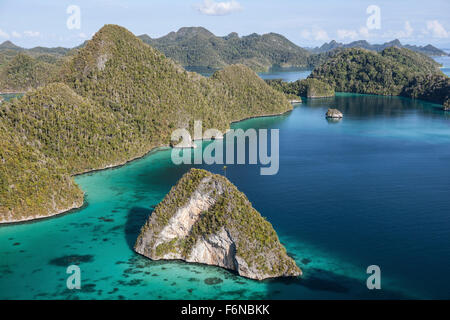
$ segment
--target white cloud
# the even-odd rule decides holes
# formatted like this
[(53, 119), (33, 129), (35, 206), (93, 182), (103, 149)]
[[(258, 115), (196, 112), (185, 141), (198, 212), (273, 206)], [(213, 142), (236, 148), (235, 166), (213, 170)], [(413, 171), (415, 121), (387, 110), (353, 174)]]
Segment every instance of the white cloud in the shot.
[(351, 40), (363, 39), (367, 39), (371, 37), (371, 33), (370, 35), (369, 30), (367, 27), (362, 27), (358, 30), (353, 30), (341, 29), (337, 30), (337, 37), (342, 40), (347, 39), (347, 38)]
[(405, 24), (405, 33), (406, 37), (411, 37), (413, 33), (414, 29), (411, 26), (410, 22), (408, 21), (406, 21)]
[(302, 30), (300, 34), (302, 38), (310, 40), (312, 39), (318, 41), (327, 41), (330, 39), (326, 31), (322, 29), (319, 29), (315, 28), (312, 30)]
[(325, 41), (329, 40), (329, 37), (326, 31), (322, 30), (318, 30), (314, 32), (314, 39), (318, 41)]
[(79, 37), (85, 39), (83, 38), (87, 38), (87, 35), (86, 34), (82, 32), (83, 33), (79, 33)]
[(450, 33), (436, 20), (430, 20), (432, 21), (427, 21), (427, 29), (424, 33), (428, 34), (429, 33), (431, 32), (432, 36), (436, 38), (448, 38), (450, 35)]
[(310, 39), (311, 37), (311, 32), (307, 30), (302, 30), (301, 33), (301, 37), (306, 39)]
[(9, 34), (0, 29), (0, 38), (4, 38), (9, 39)]
[(393, 39), (400, 39), (411, 38), (413, 34), (414, 30), (411, 25), (409, 21), (405, 21), (404, 28), (403, 30), (395, 31), (389, 31), (382, 34), (382, 38)]
[(211, 0), (204, 0), (203, 3), (197, 5), (196, 7), (199, 12), (206, 15), (216, 15), (214, 16), (226, 15), (235, 12), (240, 11), (243, 9), (239, 2), (234, 0), (228, 1), (218, 2)]
[(352, 30), (339, 29), (338, 31), (337, 29), (337, 35), (338, 39), (347, 39), (345, 38), (355, 39), (358, 37), (358, 33), (356, 31)]
[(369, 29), (366, 27), (362, 27), (359, 29), (359, 33), (361, 37), (366, 38), (366, 39), (370, 37)]
[(24, 35), (30, 37), (38, 37), (40, 34), (41, 33), (37, 31), (33, 31), (27, 30), (28, 31), (24, 31)]
[(19, 32), (13, 31), (12, 33), (12, 37), (17, 38), (21, 38), (22, 36)]

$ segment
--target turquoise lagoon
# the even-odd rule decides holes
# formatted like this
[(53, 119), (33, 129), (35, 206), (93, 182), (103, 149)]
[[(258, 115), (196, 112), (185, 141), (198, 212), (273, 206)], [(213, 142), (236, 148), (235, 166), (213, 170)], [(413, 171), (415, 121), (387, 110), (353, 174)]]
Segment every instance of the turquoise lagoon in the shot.
[[(438, 105), (402, 98), (347, 94), (339, 94), (333, 99), (307, 100), (282, 116), (251, 119), (232, 125), (241, 128), (280, 129), (280, 170), (276, 176), (259, 176), (260, 165), (228, 165), (226, 175), (250, 200), (256, 209), (272, 223), (282, 242), (304, 272), (303, 279), (270, 280), (259, 282), (243, 278), (220, 268), (173, 261), (151, 261), (134, 253), (132, 247), (142, 225), (152, 210), (190, 166), (172, 164), (169, 149), (161, 149), (121, 167), (78, 176), (76, 181), (86, 193), (86, 203), (83, 208), (57, 217), (35, 222), (0, 227), (0, 299), (335, 299), (450, 298), (448, 273), (450, 261), (450, 113), (443, 112)], [(67, 290), (66, 285), (66, 267), (75, 263), (81, 267), (81, 290)], [(371, 291), (366, 288), (366, 267), (374, 264), (381, 267), (381, 290)], [(323, 115), (330, 106), (341, 109), (346, 118), (338, 122), (328, 122)], [(196, 165), (217, 173), (224, 173), (221, 165)]]

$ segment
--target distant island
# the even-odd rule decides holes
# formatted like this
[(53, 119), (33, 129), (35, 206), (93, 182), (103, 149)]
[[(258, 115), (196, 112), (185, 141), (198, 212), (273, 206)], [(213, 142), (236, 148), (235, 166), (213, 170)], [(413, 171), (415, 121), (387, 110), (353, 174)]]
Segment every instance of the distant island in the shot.
[[(217, 36), (202, 27), (184, 27), (159, 38), (152, 38), (145, 34), (138, 36), (141, 40), (158, 50), (188, 70), (202, 72), (213, 72), (233, 64), (242, 64), (257, 72), (267, 71), (272, 68), (292, 68), (313, 69), (341, 51), (350, 48), (361, 48), (376, 52), (382, 52), (385, 48), (395, 47), (404, 48), (430, 56), (443, 56), (447, 54), (443, 51), (431, 45), (422, 46), (404, 45), (397, 39), (383, 44), (371, 44), (364, 40), (356, 41), (347, 44), (339, 43), (334, 40), (316, 48), (303, 48), (295, 44), (282, 35), (275, 33), (269, 33), (261, 35), (255, 33), (245, 36), (239, 36), (235, 31), (225, 36)], [(0, 46), (0, 92), (25, 92), (33, 88), (57, 81), (60, 67), (81, 49), (87, 45), (87, 41), (73, 48), (57, 47), (53, 48), (37, 47), (29, 49), (22, 48), (9, 41), (5, 41)]]
[[(406, 48), (388, 47), (380, 52), (358, 48), (342, 49), (329, 52), (307, 79), (289, 83), (277, 80), (265, 82), (248, 66), (268, 66), (283, 61), (287, 65), (301, 65), (310, 54), (277, 34), (241, 36), (231, 34), (216, 43), (214, 36), (201, 28), (186, 28), (159, 39), (139, 38), (124, 28), (114, 25), (106, 25), (96, 33), (91, 40), (74, 49), (44, 48), (23, 49), (7, 41), (0, 45), (0, 92), (27, 92), (22, 98), (2, 102), (0, 113), (0, 222), (14, 222), (49, 216), (80, 207), (83, 203), (83, 192), (72, 180), (73, 175), (123, 164), (144, 155), (154, 148), (169, 145), (171, 132), (176, 128), (192, 129), (194, 119), (202, 119), (205, 128), (216, 128), (225, 132), (231, 122), (257, 116), (280, 114), (293, 109), (289, 101), (296, 102), (301, 101), (300, 96), (312, 98), (333, 96), (335, 91), (400, 96), (422, 99), (441, 104), (444, 110), (449, 110), (450, 78), (443, 74), (434, 60), (425, 55)], [(214, 59), (204, 61), (209, 65), (216, 57), (202, 41), (216, 44), (222, 53), (238, 52), (233, 60), (222, 60), (224, 68), (208, 78), (185, 70), (181, 65), (140, 39), (156, 41), (166, 48), (173, 44), (173, 53), (184, 55), (176, 44), (185, 41), (194, 45), (193, 54), (208, 55)], [(232, 51), (235, 44), (243, 51)], [(249, 59), (239, 58), (244, 51)], [(229, 65), (233, 61), (247, 64)]]
[[(1, 103), (0, 115), (0, 222), (14, 222), (50, 216), (81, 206), (83, 202), (83, 193), (73, 180), (72, 175), (119, 165), (140, 157), (157, 147), (169, 145), (171, 132), (176, 128), (186, 128), (192, 130), (194, 119), (202, 119), (205, 128), (216, 128), (225, 132), (231, 122), (255, 116), (279, 114), (291, 110), (292, 106), (283, 94), (271, 88), (249, 68), (243, 65), (228, 66), (208, 78), (186, 71), (179, 65), (142, 41), (124, 28), (116, 25), (106, 25), (83, 47), (62, 61), (51, 83), (30, 90), (21, 98)], [(28, 70), (34, 65), (26, 63), (21, 70)]]
[(369, 94), (401, 96), (420, 99), (444, 105), (450, 100), (450, 78), (443, 74), (440, 69), (440, 65), (426, 55), (405, 48), (389, 47), (379, 53), (372, 51), (358, 48), (344, 49), (336, 52), (316, 68), (312, 72), (308, 79), (289, 83), (278, 80), (268, 80), (267, 83), (276, 89), (288, 95), (308, 96), (304, 85), (313, 79), (317, 81), (314, 85), (318, 92), (325, 91), (321, 96), (327, 96), (325, 89), (326, 85), (336, 92), (347, 92)]
[(235, 32), (223, 37), (216, 36), (205, 28), (199, 27), (185, 27), (180, 29), (176, 32), (172, 32), (160, 38), (154, 39), (145, 34), (138, 37), (145, 42), (159, 50), (185, 67), (193, 67), (211, 69), (220, 69), (228, 65), (235, 64), (243, 64), (256, 71), (266, 71), (272, 67), (276, 66), (281, 67), (297, 67), (304, 68), (309, 67), (308, 58), (310, 54), (308, 51), (296, 45), (280, 34), (274, 33), (259, 35), (255, 33), (241, 37)]
[(301, 271), (292, 258), (287, 255), (286, 250), (280, 242), (276, 233), (271, 224), (260, 215), (253, 207), (245, 195), (241, 192), (225, 177), (204, 170), (192, 169), (184, 175), (159, 204), (143, 226), (134, 247), (135, 251), (154, 260), (171, 260), (175, 259), (184, 261), (218, 266), (235, 271), (240, 275), (248, 278), (260, 280), (278, 277), (292, 277), (301, 275)]
[(435, 47), (430, 44), (423, 46), (410, 45), (406, 44), (404, 46), (397, 38), (395, 40), (381, 44), (371, 44), (365, 40), (360, 40), (351, 42), (347, 44), (337, 42), (333, 40), (328, 43), (324, 43), (322, 46), (314, 48), (305, 48), (309, 51), (316, 54), (329, 52), (338, 49), (360, 48), (378, 52), (380, 52), (387, 48), (391, 47), (395, 47), (404, 48), (430, 56), (448, 56), (448, 54), (444, 51)]

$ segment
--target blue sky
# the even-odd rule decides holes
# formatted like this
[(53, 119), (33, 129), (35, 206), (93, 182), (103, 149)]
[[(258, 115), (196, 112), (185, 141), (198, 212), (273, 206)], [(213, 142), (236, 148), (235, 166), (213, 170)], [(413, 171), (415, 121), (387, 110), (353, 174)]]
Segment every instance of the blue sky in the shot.
[[(450, 0), (369, 0), (278, 0), (274, 1), (254, 0), (133, 0), (126, 1), (112, 0), (40, 0), (0, 0), (0, 41), (9, 40), (23, 47), (44, 46), (56, 46), (73, 47), (88, 39), (105, 24), (110, 23), (122, 25), (137, 35), (146, 33), (152, 37), (158, 37), (185, 26), (203, 26), (218, 35), (225, 35), (233, 31), (241, 34), (276, 32), (282, 34), (297, 44), (303, 46), (315, 46), (334, 39), (341, 42), (365, 39), (372, 43), (382, 43), (398, 37), (403, 43), (418, 44), (432, 44), (442, 48), (450, 48)], [(67, 22), (69, 15), (66, 8), (74, 4), (80, 8), (80, 28), (68, 29)], [(374, 24), (367, 24), (367, 20), (374, 12), (367, 13), (367, 8), (372, 5), (379, 7), (379, 29), (374, 28)]]

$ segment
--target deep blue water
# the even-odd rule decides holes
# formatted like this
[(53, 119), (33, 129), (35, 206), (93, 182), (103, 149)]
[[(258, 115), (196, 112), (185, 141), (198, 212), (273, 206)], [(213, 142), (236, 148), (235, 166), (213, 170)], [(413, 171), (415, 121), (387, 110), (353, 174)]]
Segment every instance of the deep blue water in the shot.
[[(301, 79), (307, 78), (311, 74), (311, 70), (302, 69), (296, 68), (279, 68), (269, 70), (271, 71), (258, 73), (261, 78), (266, 80), (273, 79), (281, 79), (288, 82), (292, 82)], [(187, 70), (198, 73), (206, 77), (210, 77), (215, 72), (211, 70), (207, 70), (200, 68), (187, 68)]]
[(271, 70), (268, 72), (258, 73), (258, 74), (261, 78), (266, 80), (275, 79), (281, 79), (288, 82), (293, 82), (300, 79), (306, 79), (310, 74), (312, 70), (297, 69), (292, 69), (288, 70), (282, 69), (277, 69)]
[[(232, 126), (242, 128), (280, 129), (280, 170), (276, 176), (260, 176), (258, 165), (228, 165), (226, 175), (250, 200), (256, 209), (272, 223), (282, 242), (304, 272), (301, 280), (272, 280), (260, 282), (245, 279), (220, 268), (175, 262), (153, 262), (137, 255), (131, 249), (141, 226), (151, 212), (151, 206), (157, 204), (190, 166), (174, 166), (170, 159), (170, 150), (161, 150), (122, 167), (79, 176), (76, 180), (86, 192), (86, 206), (72, 213), (38, 222), (0, 227), (0, 299), (260, 299), (269, 298), (280, 299), (437, 298), (450, 298), (450, 279), (447, 275), (450, 264), (450, 114), (440, 110), (440, 106), (404, 98), (343, 94), (338, 94), (335, 98), (308, 100), (283, 116), (251, 119)], [(66, 266), (79, 263), (82, 271), (82, 291), (66, 290)], [(382, 290), (370, 292), (366, 287), (366, 267), (374, 264), (381, 267)], [(328, 122), (323, 115), (330, 106), (339, 108), (344, 114), (344, 120), (337, 122)], [(198, 165), (213, 172), (224, 173), (221, 165)], [(209, 278), (218, 278), (218, 284), (211, 285)]]

